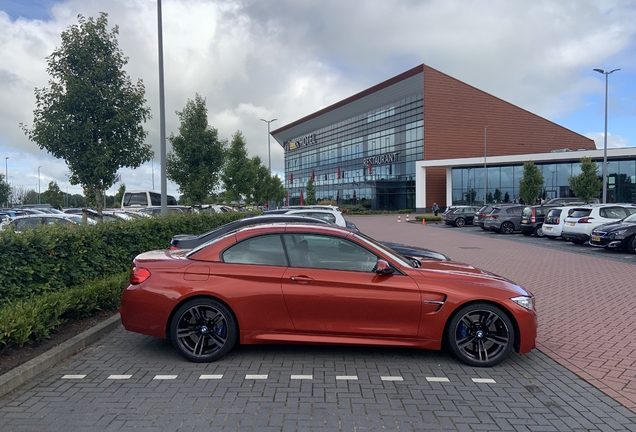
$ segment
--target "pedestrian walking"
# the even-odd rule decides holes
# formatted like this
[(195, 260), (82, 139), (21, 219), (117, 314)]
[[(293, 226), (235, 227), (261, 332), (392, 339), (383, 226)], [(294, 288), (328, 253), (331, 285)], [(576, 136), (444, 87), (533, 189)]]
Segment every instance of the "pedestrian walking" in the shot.
[(436, 202), (435, 202), (432, 207), (432, 211), (433, 210), (435, 216), (437, 216), (438, 215), (439, 207)]

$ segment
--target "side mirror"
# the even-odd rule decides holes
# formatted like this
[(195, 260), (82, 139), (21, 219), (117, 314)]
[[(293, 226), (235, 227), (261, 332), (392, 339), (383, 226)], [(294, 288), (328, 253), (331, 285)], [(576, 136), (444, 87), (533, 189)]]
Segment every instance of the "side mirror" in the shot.
[(395, 271), (393, 269), (387, 261), (382, 259), (378, 259), (377, 263), (374, 270), (377, 274), (391, 274)]

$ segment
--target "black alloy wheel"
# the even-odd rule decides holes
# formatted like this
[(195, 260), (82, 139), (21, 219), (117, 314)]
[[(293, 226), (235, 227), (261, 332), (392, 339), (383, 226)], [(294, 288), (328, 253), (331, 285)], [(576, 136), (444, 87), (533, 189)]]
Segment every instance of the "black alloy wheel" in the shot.
[(193, 362), (211, 362), (222, 358), (235, 344), (238, 334), (238, 328), (235, 317), (229, 309), (219, 301), (208, 298), (197, 298), (183, 303), (174, 314), (170, 328), (170, 334), (172, 342), (180, 355)]
[(456, 219), (455, 224), (458, 227), (464, 227), (466, 222), (465, 223), (465, 219), (461, 217)]
[(514, 345), (514, 331), (513, 326), (509, 318), (499, 307), (485, 303), (478, 303), (465, 306), (458, 310), (453, 316), (447, 328), (447, 343), (452, 354), (461, 361), (471, 366), (482, 367), (494, 366), (504, 360), (510, 353)]
[(636, 254), (636, 234), (630, 237), (627, 242), (627, 251), (632, 254)]
[(501, 226), (501, 233), (506, 234), (512, 234), (514, 231), (514, 225), (513, 223), (508, 221), (509, 222), (504, 222)]
[(534, 235), (537, 237), (544, 237), (544, 233), (542, 227), (542, 225), (538, 225), (535, 229), (534, 231)]

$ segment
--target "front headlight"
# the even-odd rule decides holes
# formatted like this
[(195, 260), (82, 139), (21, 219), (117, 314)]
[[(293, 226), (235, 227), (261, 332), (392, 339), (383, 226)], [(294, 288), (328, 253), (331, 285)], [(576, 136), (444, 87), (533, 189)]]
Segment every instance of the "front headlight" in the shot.
[(517, 297), (511, 298), (512, 301), (516, 303), (520, 306), (526, 309), (531, 311), (534, 310), (535, 305), (535, 301), (534, 297), (523, 296), (519, 296)]
[(627, 231), (627, 229), (622, 229), (613, 232), (608, 235), (609, 238), (616, 239), (624, 239)]

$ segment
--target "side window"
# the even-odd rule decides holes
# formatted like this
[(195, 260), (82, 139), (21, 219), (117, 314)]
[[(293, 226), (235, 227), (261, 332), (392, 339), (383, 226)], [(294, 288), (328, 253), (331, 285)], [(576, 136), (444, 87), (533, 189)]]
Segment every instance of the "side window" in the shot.
[(321, 219), (331, 223), (335, 223), (336, 219), (334, 215), (329, 213), (315, 212), (309, 212), (305, 215), (315, 218)]
[(222, 260), (227, 263), (252, 264), (280, 266), (287, 266), (287, 262), (284, 251), (281, 239), (278, 234), (268, 235), (255, 237), (244, 240), (234, 245), (223, 252), (222, 256)]
[(336, 237), (307, 234), (285, 234), (284, 239), (291, 267), (305, 267), (323, 269), (368, 272), (372, 272), (377, 262), (377, 256), (366, 249), (348, 240)]
[(147, 206), (148, 204), (147, 200), (148, 202), (147, 196), (145, 192), (141, 192), (143, 193), (131, 193), (128, 200), (125, 203), (125, 205), (140, 205)]

